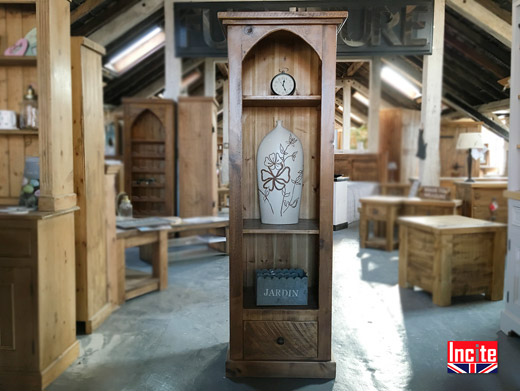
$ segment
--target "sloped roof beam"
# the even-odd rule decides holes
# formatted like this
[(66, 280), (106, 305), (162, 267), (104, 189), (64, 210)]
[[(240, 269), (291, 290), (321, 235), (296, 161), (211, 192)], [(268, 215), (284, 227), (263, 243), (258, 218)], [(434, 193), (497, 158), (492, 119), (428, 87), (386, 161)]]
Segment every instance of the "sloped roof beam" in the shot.
[(119, 15), (113, 20), (90, 35), (89, 38), (102, 45), (105, 46), (117, 39), (164, 6), (164, 0), (147, 0), (145, 1), (141, 1)]
[(483, 6), (474, 0), (446, 0), (446, 5), (458, 13), (501, 42), (508, 47), (511, 48), (512, 44), (512, 29), (511, 25)]

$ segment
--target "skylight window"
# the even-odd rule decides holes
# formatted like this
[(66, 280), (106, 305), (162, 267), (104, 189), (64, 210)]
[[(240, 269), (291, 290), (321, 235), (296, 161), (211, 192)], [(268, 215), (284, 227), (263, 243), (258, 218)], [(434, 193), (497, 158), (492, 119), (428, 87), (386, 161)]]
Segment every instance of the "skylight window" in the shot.
[(363, 95), (357, 91), (357, 92), (354, 93), (353, 98), (357, 100), (366, 106), (370, 105), (369, 104), (369, 100)]
[(359, 123), (363, 123), (364, 121), (358, 116), (352, 113), (351, 112), (350, 117), (353, 119), (357, 122)]
[(156, 27), (128, 46), (113, 56), (105, 66), (110, 69), (118, 73), (122, 73), (130, 68), (164, 45), (165, 41), (165, 34), (161, 27)]
[(390, 67), (384, 66), (381, 72), (381, 76), (383, 80), (401, 92), (409, 98), (413, 100), (421, 96), (421, 93), (415, 85), (414, 85), (403, 76)]

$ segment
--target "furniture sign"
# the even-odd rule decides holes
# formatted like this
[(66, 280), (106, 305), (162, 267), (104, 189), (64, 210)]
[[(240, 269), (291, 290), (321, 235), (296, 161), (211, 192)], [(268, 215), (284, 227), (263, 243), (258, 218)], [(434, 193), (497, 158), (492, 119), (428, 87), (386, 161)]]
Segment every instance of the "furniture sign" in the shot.
[(287, 11), (291, 10), (324, 11), (349, 11), (349, 17), (339, 32), (337, 42), (337, 57), (355, 57), (371, 55), (422, 54), (431, 54), (433, 29), (433, 0), (397, 0), (392, 2), (377, 0), (361, 2), (352, 0), (324, 2), (317, 1), (293, 1), (209, 2), (186, 2), (174, 3), (175, 47), (176, 57), (227, 57), (227, 44), (224, 30), (217, 17), (218, 11)]

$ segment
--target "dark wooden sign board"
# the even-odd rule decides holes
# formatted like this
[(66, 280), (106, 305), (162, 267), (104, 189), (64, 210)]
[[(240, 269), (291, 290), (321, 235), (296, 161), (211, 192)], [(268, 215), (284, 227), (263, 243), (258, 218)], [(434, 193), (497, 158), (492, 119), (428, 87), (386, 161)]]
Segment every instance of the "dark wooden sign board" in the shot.
[(433, 0), (396, 0), (391, 2), (380, 0), (365, 1), (351, 0), (336, 1), (325, 2), (317, 1), (219, 2), (174, 3), (175, 44), (177, 57), (227, 57), (227, 43), (223, 27), (217, 17), (217, 11), (288, 11), (292, 9), (312, 11), (348, 11), (350, 16), (339, 32), (337, 39), (337, 57), (358, 57), (362, 55), (388, 55), (407, 54), (422, 55), (431, 54), (433, 29)]

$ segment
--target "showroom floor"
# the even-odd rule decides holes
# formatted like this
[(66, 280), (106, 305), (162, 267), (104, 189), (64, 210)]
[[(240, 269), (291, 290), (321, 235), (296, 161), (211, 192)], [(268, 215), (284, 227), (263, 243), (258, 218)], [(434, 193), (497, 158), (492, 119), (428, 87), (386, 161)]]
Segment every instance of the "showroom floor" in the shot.
[[(117, 311), (92, 335), (79, 337), (81, 344), (80, 358), (49, 387), (48, 391), (94, 390), (121, 391), (140, 390), (168, 391), (281, 390), (337, 391), (358, 390), (457, 390), (520, 390), (520, 337), (507, 337), (499, 331), (499, 318), (504, 302), (488, 302), (480, 296), (454, 299), (452, 306), (441, 308), (433, 305), (429, 294), (418, 290), (400, 290), (397, 284), (398, 253), (359, 249), (357, 225), (334, 233), (333, 350), (337, 365), (336, 381), (293, 379), (227, 379), (224, 374), (228, 335), (228, 257), (211, 255), (196, 260), (172, 262), (169, 267), (169, 288), (166, 292), (149, 294), (130, 301)], [(477, 375), (446, 374), (446, 346), (448, 340), (498, 340), (499, 344), (499, 374)]]

